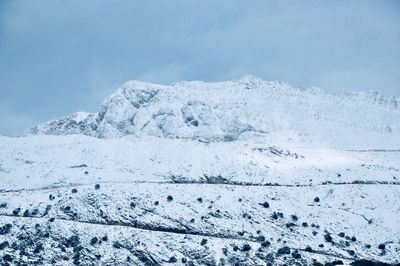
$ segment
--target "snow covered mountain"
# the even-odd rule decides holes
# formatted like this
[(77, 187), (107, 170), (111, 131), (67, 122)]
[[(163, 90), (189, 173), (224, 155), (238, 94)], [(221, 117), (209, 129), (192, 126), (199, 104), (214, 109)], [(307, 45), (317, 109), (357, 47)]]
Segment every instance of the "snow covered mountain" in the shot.
[(264, 81), (255, 77), (247, 76), (238, 80), (214, 83), (206, 83), (197, 81), (189, 82), (181, 82), (168, 86), (132, 81), (126, 83), (104, 101), (98, 113), (78, 113), (34, 127), (29, 133), (55, 135), (80, 134), (102, 138), (113, 138), (128, 135), (142, 136), (149, 135), (164, 137), (198, 139), (205, 141), (222, 140), (229, 141), (256, 135), (271, 135), (273, 139), (287, 137), (319, 143), (323, 142), (330, 145), (350, 147), (355, 142), (366, 147), (371, 147), (378, 144), (391, 146), (400, 143), (400, 97), (385, 97), (377, 93), (329, 94), (319, 89), (303, 89), (293, 88), (284, 83)]
[(167, 86), (131, 81), (125, 84), (103, 102), (99, 113), (81, 113), (47, 122), (30, 130), (28, 135), (16, 138), (0, 137), (0, 265), (342, 265), (399, 265), (400, 256), (400, 99), (375, 93), (329, 94), (317, 89), (299, 89), (280, 82), (268, 82), (250, 76), (238, 80), (218, 83), (182, 82)]

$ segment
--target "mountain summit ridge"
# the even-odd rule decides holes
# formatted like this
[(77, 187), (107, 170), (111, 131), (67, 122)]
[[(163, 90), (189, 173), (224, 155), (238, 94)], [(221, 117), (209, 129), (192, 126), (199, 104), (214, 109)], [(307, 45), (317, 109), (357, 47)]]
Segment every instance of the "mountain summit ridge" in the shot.
[[(70, 116), (46, 122), (29, 130), (28, 134), (67, 135), (72, 134), (81, 134), (101, 138), (113, 138), (129, 135), (150, 135), (162, 137), (197, 139), (208, 141), (231, 141), (248, 136), (272, 134), (291, 137), (308, 136), (314, 141), (319, 138), (330, 140), (341, 147), (357, 139), (366, 140), (377, 140), (384, 137), (400, 143), (399, 137), (391, 133), (400, 131), (400, 98), (393, 96), (385, 96), (376, 92), (362, 92), (346, 94), (332, 94), (318, 88), (295, 88), (286, 83), (275, 81), (266, 81), (253, 76), (245, 76), (239, 79), (221, 82), (184, 81), (163, 85), (132, 80), (126, 82), (112, 94), (104, 100), (98, 113), (76, 113)], [(338, 135), (344, 137), (344, 141), (336, 141)]]

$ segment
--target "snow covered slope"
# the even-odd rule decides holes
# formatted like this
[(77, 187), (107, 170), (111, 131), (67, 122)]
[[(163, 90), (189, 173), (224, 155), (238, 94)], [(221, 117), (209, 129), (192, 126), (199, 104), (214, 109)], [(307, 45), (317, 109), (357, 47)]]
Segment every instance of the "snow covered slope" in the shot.
[(103, 138), (111, 138), (129, 135), (143, 136), (149, 135), (173, 138), (181, 138), (200, 139), (204, 141), (222, 140), (229, 141), (262, 135), (269, 135), (275, 140), (292, 138), (323, 145), (351, 148), (356, 141), (357, 148), (384, 147), (391, 147), (400, 143), (400, 98), (383, 96), (378, 93), (328, 94), (319, 89), (305, 89), (293, 88), (286, 83), (264, 81), (255, 77), (247, 76), (238, 80), (214, 83), (206, 83), (197, 81), (189, 82), (181, 82), (168, 86), (132, 81), (126, 83), (103, 102), (100, 112), (95, 114), (81, 113), (48, 122), (31, 129), (29, 133), (54, 135), (81, 134)]
[(342, 264), (365, 265), (362, 260), (375, 261), (395, 265), (400, 263), (400, 120), (399, 99), (371, 93), (342, 95), (328, 94), (316, 89), (296, 89), (282, 83), (263, 81), (251, 76), (239, 80), (219, 83), (183, 82), (168, 86), (136, 82), (129, 82), (104, 101), (99, 114), (79, 113), (34, 127), (28, 136), (16, 138), (0, 137), (0, 265), (246, 265), (336, 265)]

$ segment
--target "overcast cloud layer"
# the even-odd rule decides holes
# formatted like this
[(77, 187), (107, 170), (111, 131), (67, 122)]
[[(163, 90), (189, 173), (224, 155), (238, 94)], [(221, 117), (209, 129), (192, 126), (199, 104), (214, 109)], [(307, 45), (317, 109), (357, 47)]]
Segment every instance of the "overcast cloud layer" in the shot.
[(250, 74), (269, 80), (281, 80), (296, 86), (317, 86), (332, 92), (345, 92), (363, 90), (374, 90), (400, 95), (400, 1), (219, 1), (161, 1), (39, 0), (34, 1), (2, 0), (0, 4), (0, 135), (18, 135), (32, 125), (78, 111), (98, 111), (101, 100), (127, 80), (133, 79), (161, 83), (168, 83), (180, 80), (193, 80), (218, 81), (231, 79)]

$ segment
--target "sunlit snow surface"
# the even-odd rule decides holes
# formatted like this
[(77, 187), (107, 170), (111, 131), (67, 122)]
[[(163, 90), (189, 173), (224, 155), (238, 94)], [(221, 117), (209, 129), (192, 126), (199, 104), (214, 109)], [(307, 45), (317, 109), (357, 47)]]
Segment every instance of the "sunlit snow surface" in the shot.
[(239, 80), (219, 83), (183, 82), (167, 86), (136, 82), (129, 82), (104, 101), (100, 113), (82, 113), (46, 123), (32, 129), (28, 136), (17, 138), (0, 137), (0, 264), (117, 265), (270, 265), (311, 265), (316, 261), (322, 263), (338, 261), (348, 264), (356, 260), (365, 259), (395, 264), (400, 262), (400, 99), (372, 93), (332, 95), (317, 89), (295, 89), (284, 83), (263, 81), (253, 77), (245, 77)]

